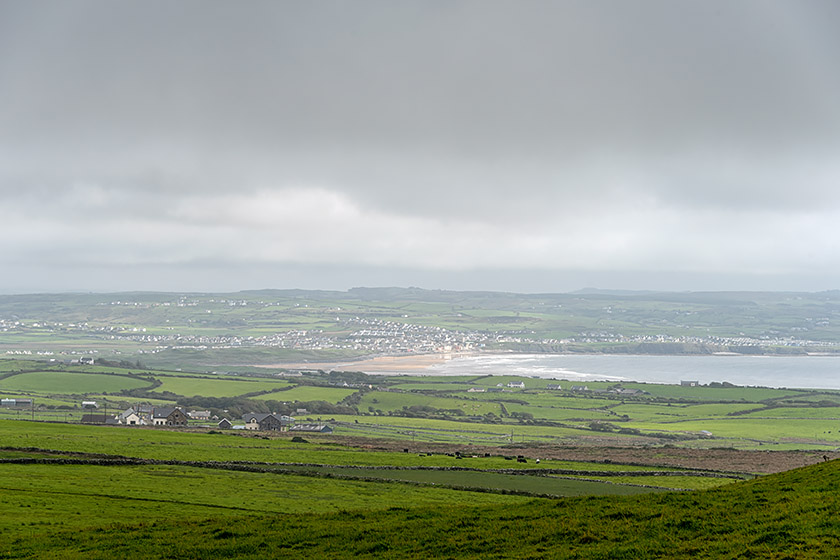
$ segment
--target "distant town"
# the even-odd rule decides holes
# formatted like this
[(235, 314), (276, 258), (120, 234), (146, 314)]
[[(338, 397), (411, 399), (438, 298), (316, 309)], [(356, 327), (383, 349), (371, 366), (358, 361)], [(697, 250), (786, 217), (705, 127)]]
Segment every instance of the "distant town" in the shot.
[(629, 352), (671, 354), (698, 353), (827, 353), (840, 351), (840, 296), (834, 292), (817, 294), (655, 294), (623, 295), (551, 294), (533, 295), (393, 289), (360, 289), (347, 292), (267, 291), (222, 297), (217, 295), (133, 294), (120, 299), (106, 294), (0, 296), (0, 353), (9, 356), (46, 356), (64, 360), (90, 356), (148, 360), (159, 366), (193, 360), (202, 351), (216, 351), (215, 361), (242, 364), (240, 357), (247, 350), (249, 363), (349, 359), (367, 356), (483, 352)]

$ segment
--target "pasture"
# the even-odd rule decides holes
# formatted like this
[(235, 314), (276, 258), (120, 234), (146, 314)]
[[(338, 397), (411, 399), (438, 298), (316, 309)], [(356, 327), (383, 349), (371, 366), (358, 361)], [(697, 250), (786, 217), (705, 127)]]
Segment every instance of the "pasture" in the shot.
[[(835, 461), (740, 483), (693, 476), (627, 476), (628, 466), (557, 462), (552, 466), (577, 465), (581, 477), (591, 478), (582, 468), (614, 469), (611, 483), (482, 471), (397, 469), (392, 465), (430, 459), (459, 461), (448, 456), (418, 457), (413, 454), (351, 450), (336, 467), (271, 462), (258, 465), (264, 473), (177, 464), (124, 464), (0, 463), (5, 498), (0, 505), (0, 555), (5, 558), (52, 557), (71, 558), (156, 557), (203, 557), (250, 558), (294, 555), (302, 558), (412, 556), (419, 550), (433, 557), (573, 558), (656, 557), (734, 557), (747, 551), (750, 557), (775, 557), (779, 549), (798, 558), (829, 558), (840, 542), (840, 531), (829, 514), (836, 509), (839, 470)], [(332, 445), (300, 445), (242, 435), (206, 434), (0, 421), (0, 445), (5, 446), (13, 434), (35, 441), (73, 446), (73, 440), (86, 441), (86, 447), (113, 448), (122, 440), (138, 438), (128, 449), (142, 450), (162, 445), (192, 456), (193, 447), (227, 449), (224, 442), (239, 441), (249, 444), (238, 449), (242, 461), (260, 457), (260, 449), (288, 450), (308, 448), (309, 458), (338, 457)], [(0, 451), (0, 460), (61, 459), (61, 455), (19, 450)], [(667, 479), (674, 487), (705, 488), (684, 494), (633, 486)], [(355, 458), (376, 456), (385, 469), (358, 468)], [(469, 465), (514, 464), (501, 458), (469, 458)], [(508, 492), (564, 495), (562, 499), (532, 498)]]
[(41, 371), (10, 375), (0, 380), (0, 391), (44, 394), (42, 395), (63, 394), (114, 393), (124, 390), (141, 388), (150, 386), (151, 382), (124, 374), (115, 374), (62, 371)]
[(500, 414), (501, 409), (498, 403), (490, 402), (484, 402), (468, 399), (460, 399), (428, 396), (423, 394), (413, 393), (400, 393), (377, 391), (365, 393), (359, 404), (360, 410), (402, 411), (411, 407), (427, 407), (435, 409), (459, 410), (461, 414), (469, 416), (482, 416), (489, 413)]
[(283, 389), (253, 397), (256, 400), (268, 400), (288, 402), (293, 402), (322, 401), (330, 403), (337, 403), (350, 395), (354, 394), (356, 390), (352, 389), (303, 385), (297, 385), (285, 390)]
[(204, 519), (209, 517), (275, 514), (285, 515), (359, 510), (372, 511), (394, 507), (455, 507), (462, 505), (521, 503), (528, 498), (483, 492), (479, 493), (384, 482), (373, 483), (270, 473), (258, 473), (163, 465), (136, 466), (54, 465), (0, 464), (0, 478), (3, 482), (4, 498), (0, 503), (0, 534), (5, 540), (18, 535), (32, 535), (46, 528), (79, 528), (112, 523), (116, 521), (131, 522), (136, 520), (140, 511), (146, 522), (165, 522), (171, 519)]
[(220, 377), (181, 377), (168, 376), (160, 378), (162, 384), (152, 391), (160, 393), (167, 392), (185, 396), (231, 397), (283, 388), (288, 386), (288, 382), (281, 380), (241, 379), (232, 379)]

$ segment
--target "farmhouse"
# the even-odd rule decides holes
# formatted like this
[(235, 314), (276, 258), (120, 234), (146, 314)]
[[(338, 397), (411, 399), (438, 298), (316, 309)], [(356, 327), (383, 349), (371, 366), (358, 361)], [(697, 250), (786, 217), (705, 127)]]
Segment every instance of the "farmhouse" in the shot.
[(187, 417), (197, 420), (209, 420), (211, 416), (211, 412), (208, 410), (194, 410), (187, 412)]
[(546, 387), (547, 390), (561, 390), (562, 388), (563, 387), (559, 384), (548, 384)]
[(285, 415), (280, 415), (272, 413), (247, 413), (242, 418), (245, 422), (245, 428), (251, 430), (270, 431), (268, 430), (279, 431), (283, 431), (288, 430), (289, 426), (294, 425), (295, 419)]
[(525, 386), (524, 382), (520, 381), (511, 381), (506, 385), (510, 388), (516, 388), (523, 389), (526, 387)]
[(186, 426), (188, 422), (187, 416), (178, 408), (154, 408), (151, 417), (152, 425), (157, 426)]
[(98, 408), (98, 405), (96, 401), (82, 401), (81, 405), (83, 409), (94, 409)]
[(140, 415), (139, 413), (132, 408), (130, 408), (116, 416), (119, 424), (126, 425), (147, 425), (148, 423), (145, 417)]

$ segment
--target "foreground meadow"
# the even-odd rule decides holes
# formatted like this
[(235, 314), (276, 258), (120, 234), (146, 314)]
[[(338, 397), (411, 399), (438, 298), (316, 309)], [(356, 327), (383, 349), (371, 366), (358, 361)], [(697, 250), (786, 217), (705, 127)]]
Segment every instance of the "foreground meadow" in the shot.
[(1, 548), (3, 557), (14, 557), (32, 543), (65, 531), (106, 534), (115, 523), (143, 523), (153, 527), (171, 527), (179, 523), (203, 523), (209, 519), (241, 527), (271, 514), (283, 520), (330, 513), (368, 515), (376, 511), (418, 511), (422, 517), (433, 511), (490, 506), (511, 507), (534, 502), (535, 496), (550, 502), (564, 497), (607, 495), (616, 497), (725, 485), (747, 476), (686, 469), (545, 459), (539, 463), (506, 455), (429, 452), (423, 454), (354, 448), (334, 441), (319, 442), (241, 433), (216, 433), (0, 420), (0, 485), (4, 498), (0, 503), (0, 543), (17, 543), (11, 549)]
[(83, 532), (58, 526), (26, 526), (25, 531), (6, 529), (0, 550), (0, 558), (216, 558), (261, 559), (269, 557), (322, 558), (549, 558), (572, 559), (702, 558), (762, 558), (789, 559), (834, 557), (840, 545), (840, 464), (834, 461), (710, 490), (680, 493), (533, 500), (492, 505), (453, 503), (443, 507), (412, 504), (361, 511), (293, 515), (268, 512), (244, 512), (238, 517), (215, 514), (198, 520), (175, 512), (169, 519), (127, 519), (123, 516), (106, 522), (92, 523)]

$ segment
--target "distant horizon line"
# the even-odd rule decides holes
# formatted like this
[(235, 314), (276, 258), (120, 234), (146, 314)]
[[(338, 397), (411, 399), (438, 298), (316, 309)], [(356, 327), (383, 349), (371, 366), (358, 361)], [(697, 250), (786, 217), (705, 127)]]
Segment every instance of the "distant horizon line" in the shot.
[(839, 293), (840, 289), (808, 290), (787, 290), (733, 289), (728, 290), (714, 289), (705, 290), (651, 289), (620, 289), (587, 287), (569, 291), (529, 291), (473, 289), (427, 288), (412, 286), (380, 285), (382, 286), (355, 286), (345, 289), (305, 288), (251, 288), (235, 290), (157, 290), (153, 289), (101, 290), (84, 290), (80, 289), (20, 292), (10, 292), (0, 291), (0, 297), (17, 296), (84, 295), (151, 294), (180, 294), (213, 295), (254, 293), (265, 292), (306, 292), (351, 293), (363, 290), (388, 290), (457, 293), (513, 294), (527, 296), (552, 295), (598, 295), (631, 296), (665, 294), (811, 294), (820, 294)]

